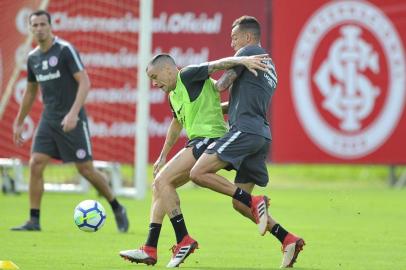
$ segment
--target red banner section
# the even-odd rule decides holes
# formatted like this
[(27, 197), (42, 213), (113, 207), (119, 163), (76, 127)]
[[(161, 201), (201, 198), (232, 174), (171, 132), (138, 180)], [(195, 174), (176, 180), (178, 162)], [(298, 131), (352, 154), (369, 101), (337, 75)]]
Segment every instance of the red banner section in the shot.
[[(88, 97), (86, 106), (89, 117), (95, 159), (132, 163), (134, 158), (135, 106), (137, 99), (136, 78), (138, 53), (139, 9), (138, 2), (133, 0), (111, 1), (70, 1), (54, 0), (49, 3), (48, 9), (53, 17), (53, 30), (56, 35), (71, 42), (79, 51), (92, 83), (92, 89)], [(236, 0), (231, 2), (214, 0), (200, 1), (174, 0), (172, 1), (154, 1), (153, 36), (153, 53), (168, 52), (173, 56), (180, 67), (199, 63), (234, 54), (230, 46), (231, 23), (238, 17), (245, 14), (256, 16), (263, 26), (264, 37), (263, 46), (269, 46), (270, 1), (256, 0), (250, 1)], [(8, 1), (3, 10), (8, 10), (3, 14), (1, 26), (0, 59), (6, 69), (2, 73), (2, 90), (10, 79), (11, 70), (14, 65), (14, 56), (25, 57), (28, 52), (21, 52), (18, 48), (25, 41), (28, 28), (27, 15), (34, 10), (40, 1)], [(26, 83), (25, 72), (22, 72), (14, 84), (13, 93), (7, 105), (5, 113), (0, 124), (0, 157), (17, 157), (27, 160), (34, 131), (42, 109), (40, 98), (27, 118), (25, 136), (28, 140), (23, 148), (16, 148), (12, 142), (12, 122), (17, 112)], [(165, 94), (159, 89), (150, 89), (151, 113), (149, 124), (150, 148), (149, 153), (150, 161), (155, 161), (160, 151), (171, 119), (171, 115)]]
[(405, 61), (406, 25), (404, 21), (406, 14), (406, 4), (400, 0), (352, 1), (329, 1), (273, 0), (273, 54), (279, 77), (278, 87), (273, 102), (273, 129), (274, 139), (272, 156), (274, 162), (327, 163), (364, 163), (405, 164), (406, 160), (404, 141), (406, 137), (405, 89), (406, 85), (405, 78), (406, 74)]
[[(406, 136), (406, 103), (405, 60), (406, 26), (403, 22), (406, 14), (406, 6), (401, 0), (331, 1), (272, 0), (272, 11), (269, 0), (247, 1), (190, 1), (184, 0), (162, 1), (157, 0), (154, 7), (153, 30), (153, 53), (169, 52), (181, 67), (231, 55), (235, 52), (230, 48), (230, 29), (234, 19), (245, 14), (256, 16), (262, 24), (262, 45), (267, 48), (271, 47), (279, 78), (278, 88), (272, 103), (273, 161), (283, 163), (365, 163), (406, 164), (403, 141)], [(92, 82), (92, 88), (86, 106), (89, 116), (95, 159), (132, 163), (134, 158), (135, 107), (137, 100), (136, 78), (138, 53), (139, 10), (137, 1), (70, 1), (54, 0), (49, 3), (48, 9), (53, 16), (53, 30), (56, 35), (73, 43), (80, 53)], [(22, 149), (12, 144), (12, 123), (19, 107), (26, 82), (25, 71), (12, 78), (16, 59), (26, 57), (27, 52), (22, 50), (22, 45), (27, 38), (27, 16), (40, 5), (41, 1), (7, 1), (0, 5), (4, 12), (0, 26), (0, 99), (5, 101), (6, 87), (11, 79), (15, 80), (0, 123), (0, 157), (18, 157), (27, 161), (34, 131), (42, 110), (40, 96), (27, 119), (25, 136), (28, 141)], [(150, 138), (149, 158), (151, 162), (155, 160), (162, 146), (171, 117), (165, 93), (158, 89), (150, 89), (151, 113), (148, 130)], [(184, 138), (177, 147), (184, 143)]]

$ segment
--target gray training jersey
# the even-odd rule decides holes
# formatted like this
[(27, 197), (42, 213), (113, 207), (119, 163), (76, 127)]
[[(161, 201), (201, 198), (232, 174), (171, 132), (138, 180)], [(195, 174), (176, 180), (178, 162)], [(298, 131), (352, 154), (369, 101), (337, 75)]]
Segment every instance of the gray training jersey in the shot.
[[(235, 127), (239, 130), (245, 132), (259, 135), (269, 139), (271, 139), (271, 134), (267, 118), (268, 106), (269, 108), (271, 98), (275, 90), (277, 82), (277, 78), (274, 65), (271, 61), (268, 61), (269, 72), (258, 71), (258, 75), (257, 77), (243, 66), (236, 66), (234, 69), (239, 77), (234, 81), (230, 91), (229, 106), (228, 114), (230, 127)], [(240, 49), (235, 56), (247, 56), (267, 53), (262, 47), (255, 45), (251, 45)]]
[[(42, 52), (38, 47), (30, 52), (27, 63), (28, 81), (39, 83), (41, 89), (43, 102), (45, 107), (43, 112), (42, 117), (49, 120), (61, 120), (70, 110), (75, 100), (78, 88), (78, 82), (74, 79), (73, 74), (84, 69), (82, 62), (78, 53), (70, 43), (56, 37), (55, 36), (52, 47), (47, 52)], [(86, 118), (84, 109), (82, 108), (78, 116), (82, 119)]]

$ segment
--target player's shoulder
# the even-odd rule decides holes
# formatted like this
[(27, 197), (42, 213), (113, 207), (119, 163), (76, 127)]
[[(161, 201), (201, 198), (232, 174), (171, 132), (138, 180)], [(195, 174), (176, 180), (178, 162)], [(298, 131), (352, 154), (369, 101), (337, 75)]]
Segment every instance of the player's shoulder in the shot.
[(61, 51), (70, 51), (71, 53), (76, 52), (76, 50), (73, 44), (66, 40), (62, 39), (56, 36), (54, 42), (57, 48)]
[(59, 46), (62, 47), (68, 47), (73, 46), (72, 43), (71, 43), (68, 41), (58, 37), (55, 37), (54, 43)]
[(203, 72), (203, 73), (208, 72), (208, 64), (207, 62), (196, 65), (189, 65), (180, 69), (180, 75), (181, 79), (190, 79), (198, 75)]
[(38, 46), (36, 47), (29, 52), (28, 55), (29, 58), (40, 54), (40, 47)]
[(252, 55), (263, 54), (267, 53), (265, 49), (258, 45), (248, 45), (238, 50), (236, 54), (238, 56), (247, 56)]

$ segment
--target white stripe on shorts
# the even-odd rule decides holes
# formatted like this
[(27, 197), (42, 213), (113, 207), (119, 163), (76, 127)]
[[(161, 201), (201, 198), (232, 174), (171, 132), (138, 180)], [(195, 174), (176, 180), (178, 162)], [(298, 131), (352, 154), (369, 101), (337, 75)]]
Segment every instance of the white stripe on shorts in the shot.
[(206, 145), (208, 143), (209, 139), (210, 138), (206, 138), (202, 141), (201, 141), (197, 144), (196, 145), (196, 149), (199, 149), (202, 145)]
[(92, 152), (90, 138), (86, 123), (85, 121), (82, 121), (82, 124), (85, 136), (87, 148), (88, 155), (92, 156)]
[(218, 150), (218, 152), (219, 154), (223, 152), (226, 147), (238, 137), (241, 133), (241, 131), (238, 131), (232, 135)]

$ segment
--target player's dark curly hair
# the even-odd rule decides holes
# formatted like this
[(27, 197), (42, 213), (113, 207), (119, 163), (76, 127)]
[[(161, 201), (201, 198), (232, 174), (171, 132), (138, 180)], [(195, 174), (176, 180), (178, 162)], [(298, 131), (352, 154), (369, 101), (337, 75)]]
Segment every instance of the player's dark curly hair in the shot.
[(260, 40), (261, 33), (259, 21), (254, 17), (245, 15), (238, 18), (233, 22), (232, 27), (233, 28), (237, 27), (237, 26), (241, 29), (239, 30), (246, 31), (252, 33), (254, 37), (258, 40)]
[(31, 18), (34, 16), (38, 16), (45, 15), (47, 18), (49, 24), (51, 25), (51, 16), (47, 11), (43, 10), (38, 10), (34, 12), (29, 15), (29, 22), (31, 25)]

